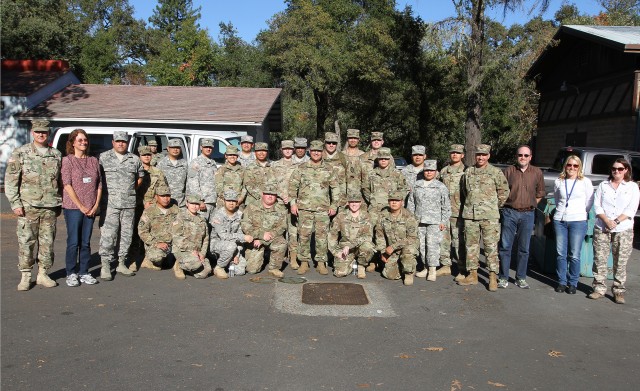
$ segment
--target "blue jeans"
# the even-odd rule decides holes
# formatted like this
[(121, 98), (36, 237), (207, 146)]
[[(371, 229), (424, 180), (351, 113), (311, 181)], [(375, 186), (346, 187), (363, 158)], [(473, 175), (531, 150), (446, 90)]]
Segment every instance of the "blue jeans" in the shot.
[(88, 274), (88, 267), (91, 255), (90, 242), (95, 218), (86, 217), (79, 209), (63, 209), (64, 216), (67, 230), (66, 267), (66, 271), (67, 275), (75, 273), (77, 260), (79, 257), (79, 275)]
[(557, 263), (556, 268), (559, 284), (577, 287), (581, 267), (580, 264), (580, 258), (582, 246), (587, 230), (587, 221), (563, 221), (553, 220), (556, 237)]
[(517, 244), (517, 250), (516, 279), (526, 279), (529, 255), (529, 251), (531, 236), (534, 226), (535, 214), (534, 210), (522, 212), (509, 208), (503, 208), (502, 213), (501, 238), (499, 246), (500, 268), (499, 278), (508, 280), (510, 271), (512, 250), (514, 243)]

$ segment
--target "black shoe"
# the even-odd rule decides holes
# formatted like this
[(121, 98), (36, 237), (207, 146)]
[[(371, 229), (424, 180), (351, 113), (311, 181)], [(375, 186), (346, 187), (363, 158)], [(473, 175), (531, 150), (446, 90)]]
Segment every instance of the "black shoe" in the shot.
[(576, 294), (576, 287), (574, 286), (568, 286), (566, 291), (568, 295), (569, 294)]
[(555, 292), (559, 293), (563, 293), (567, 288), (567, 286), (565, 285), (560, 284), (555, 288)]

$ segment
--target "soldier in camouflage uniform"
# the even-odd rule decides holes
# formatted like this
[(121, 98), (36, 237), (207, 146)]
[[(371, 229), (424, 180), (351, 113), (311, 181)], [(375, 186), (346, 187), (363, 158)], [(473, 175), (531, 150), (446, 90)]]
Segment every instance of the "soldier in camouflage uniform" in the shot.
[(294, 138), (294, 154), (292, 157), (294, 164), (300, 164), (309, 161), (309, 157), (306, 152), (307, 152), (308, 142), (306, 138)]
[(186, 208), (181, 208), (174, 221), (171, 226), (172, 236), (172, 251), (176, 259), (173, 269), (177, 279), (185, 279), (184, 270), (194, 272), (201, 269), (201, 271), (194, 274), (195, 278), (202, 279), (207, 277), (211, 271), (210, 261), (206, 258), (209, 245), (209, 236), (207, 222), (198, 213), (202, 199), (201, 195), (193, 194), (189, 194), (185, 197), (186, 201)]
[(298, 274), (304, 274), (308, 270), (311, 259), (311, 237), (315, 232), (317, 271), (323, 275), (329, 274), (326, 267), (327, 253), (327, 237), (330, 218), (336, 214), (338, 207), (344, 203), (344, 196), (343, 189), (338, 180), (339, 174), (322, 160), (323, 141), (315, 140), (311, 144), (310, 150), (311, 160), (296, 167), (290, 179), (288, 195), (290, 197), (291, 213), (299, 217), (299, 247), (298, 258), (300, 262)]
[(366, 169), (362, 162), (361, 157), (365, 152), (359, 149), (358, 145), (360, 140), (360, 131), (357, 129), (347, 129), (347, 144), (345, 148), (341, 153), (346, 163), (345, 169), (347, 192), (350, 193), (354, 192), (361, 193), (362, 185), (366, 178)]
[(466, 168), (463, 162), (464, 156), (464, 146), (460, 144), (452, 144), (450, 148), (450, 159), (449, 164), (440, 170), (440, 179), (448, 189), (451, 206), (451, 215), (447, 230), (445, 230), (441, 246), (440, 255), (440, 263), (442, 267), (436, 271), (436, 276), (451, 275), (451, 270), (452, 258), (456, 261), (458, 269), (458, 274), (454, 281), (460, 281), (465, 278), (465, 247), (462, 243), (461, 238), (463, 238), (463, 220), (461, 216), (462, 207), (461, 196), (461, 181)]
[(292, 215), (290, 211), (290, 202), (288, 194), (288, 190), (289, 180), (297, 164), (293, 162), (294, 142), (291, 140), (282, 140), (281, 145), (282, 158), (272, 164), (273, 176), (278, 179), (279, 188), (278, 193), (279, 197), (287, 209), (287, 232), (288, 254), (289, 264), (293, 270), (297, 270), (299, 266), (297, 262), (297, 216)]
[(118, 264), (116, 271), (121, 274), (127, 276), (135, 275), (125, 265), (132, 240), (135, 223), (136, 189), (142, 182), (144, 171), (139, 158), (127, 151), (128, 141), (128, 133), (115, 130), (112, 143), (114, 148), (101, 154), (99, 160), (105, 181), (103, 187), (103, 193), (100, 220), (101, 235), (99, 252), (102, 264), (100, 278), (106, 281), (112, 281), (111, 266), (118, 242)]
[(212, 227), (210, 239), (210, 253), (217, 255), (217, 264), (213, 271), (215, 276), (220, 279), (226, 279), (229, 277), (225, 269), (233, 262), (236, 275), (244, 275), (246, 268), (246, 260), (242, 254), (243, 249), (246, 244), (253, 241), (253, 237), (243, 233), (241, 223), (243, 212), (238, 210), (238, 195), (236, 191), (229, 189), (224, 191), (224, 203), (216, 209), (212, 217)]
[(390, 166), (391, 154), (389, 148), (381, 148), (377, 154), (377, 167), (371, 171), (367, 178), (367, 182), (363, 185), (363, 195), (369, 206), (368, 210), (375, 224), (379, 212), (389, 204), (387, 198), (390, 192), (399, 191), (404, 192), (406, 197), (409, 191), (405, 177), (399, 172)]
[[(378, 153), (384, 144), (383, 137), (383, 132), (371, 132), (371, 141), (370, 148), (368, 151), (361, 155), (361, 160), (367, 172), (370, 173), (376, 165)], [(391, 168), (395, 169), (395, 163), (392, 156), (390, 164)]]
[(418, 179), (415, 183), (413, 189), (409, 195), (407, 209), (415, 215), (419, 223), (420, 254), (425, 267), (422, 271), (417, 273), (416, 277), (422, 278), (427, 277), (428, 281), (436, 281), (436, 269), (439, 263), (440, 249), (443, 234), (447, 227), (451, 213), (451, 209), (448, 190), (444, 184), (436, 179), (437, 169), (437, 161), (428, 159), (424, 164), (424, 172), (423, 179)]
[(251, 204), (245, 209), (241, 223), (242, 231), (253, 237), (253, 241), (248, 246), (245, 253), (247, 260), (247, 272), (254, 274), (260, 272), (263, 266), (265, 249), (269, 249), (269, 274), (278, 277), (284, 277), (281, 270), (283, 261), (287, 248), (287, 243), (284, 237), (287, 228), (286, 219), (286, 210), (283, 204), (277, 202), (277, 187), (275, 183), (266, 183), (263, 188), (261, 202), (257, 204)]
[(381, 259), (384, 264), (384, 268), (382, 273), (384, 277), (393, 280), (401, 279), (401, 275), (398, 262), (402, 265), (402, 270), (405, 276), (404, 285), (412, 285), (416, 264), (416, 258), (418, 251), (418, 224), (414, 216), (407, 210), (403, 206), (405, 197), (405, 193), (400, 191), (395, 191), (389, 194), (388, 208), (383, 209), (375, 229), (376, 246), (381, 255)]
[(201, 154), (190, 162), (188, 171), (186, 189), (188, 193), (202, 195), (203, 199), (198, 214), (204, 218), (207, 222), (211, 222), (211, 216), (215, 208), (217, 198), (215, 182), (215, 174), (217, 170), (217, 166), (215, 162), (211, 157), (214, 145), (213, 139), (209, 138), (203, 138), (200, 145), (201, 150)]
[(254, 152), (251, 151), (254, 145), (254, 140), (252, 136), (248, 135), (241, 136), (241, 150), (238, 156), (238, 161), (242, 167), (247, 167), (251, 165), (256, 159)]
[(410, 193), (417, 179), (422, 176), (424, 169), (424, 164), (426, 157), (426, 148), (421, 145), (413, 145), (412, 148), (412, 164), (408, 165), (402, 169), (401, 173), (405, 178), (407, 182)]
[(274, 180), (271, 166), (271, 162), (268, 158), (268, 144), (263, 142), (259, 142), (255, 144), (255, 161), (245, 168), (243, 184), (246, 193), (245, 204), (247, 206), (256, 204), (260, 204), (261, 201), (264, 184), (273, 180)]
[(353, 263), (357, 261), (357, 277), (360, 279), (366, 278), (365, 268), (371, 261), (376, 251), (373, 242), (373, 225), (369, 216), (365, 209), (361, 209), (363, 202), (359, 191), (349, 193), (347, 200), (348, 208), (341, 210), (333, 221), (329, 232), (328, 241), (329, 249), (334, 256), (334, 275), (337, 277), (343, 277), (347, 275), (351, 272)]
[(337, 134), (333, 132), (325, 132), (325, 141), (323, 153), (323, 161), (331, 166), (338, 172), (340, 176), (338, 179), (346, 193), (346, 174), (345, 170), (346, 166), (346, 160), (342, 154), (337, 151), (337, 147), (339, 142), (339, 138)]
[(145, 248), (145, 256), (140, 266), (146, 268), (153, 270), (160, 270), (163, 262), (171, 252), (172, 235), (171, 228), (172, 224), (176, 219), (179, 210), (177, 206), (171, 204), (171, 194), (168, 185), (162, 183), (156, 188), (155, 195), (155, 203), (144, 210), (137, 226), (140, 239), (144, 242)]
[(163, 154), (158, 153), (158, 144), (156, 140), (150, 140), (146, 143), (149, 148), (151, 152), (152, 156), (150, 160), (150, 165), (155, 167), (160, 158), (164, 156)]
[(49, 288), (57, 285), (47, 274), (47, 270), (52, 267), (54, 259), (53, 245), (56, 232), (56, 218), (60, 213), (62, 201), (60, 172), (61, 166), (61, 152), (46, 145), (49, 134), (49, 121), (32, 121), (31, 135), (33, 142), (17, 148), (13, 151), (8, 163), (5, 175), (5, 193), (12, 209), (18, 220), (17, 231), (19, 253), (18, 260), (18, 267), (21, 272), (22, 277), (17, 289), (21, 291), (29, 290), (31, 286), (31, 270), (36, 260), (35, 248), (37, 244), (39, 267), (36, 283)]
[(185, 207), (185, 195), (186, 183), (188, 172), (188, 165), (186, 160), (181, 155), (182, 144), (180, 139), (174, 138), (169, 141), (167, 149), (168, 151), (167, 155), (158, 161), (157, 166), (164, 174), (171, 191), (172, 197), (175, 203), (180, 207)]
[(480, 238), (482, 236), (484, 251), (489, 272), (489, 291), (497, 291), (497, 273), (499, 272), (498, 245), (500, 238), (500, 215), (499, 210), (507, 200), (510, 190), (506, 178), (501, 170), (488, 163), (490, 155), (490, 145), (481, 144), (476, 147), (476, 164), (465, 171), (462, 180), (462, 187), (464, 202), (463, 212), (465, 244), (467, 249), (466, 268), (469, 274), (462, 280), (457, 283), (461, 285), (474, 285), (478, 283), (477, 270), (479, 266)]
[(225, 154), (225, 164), (218, 169), (215, 175), (215, 186), (217, 197), (217, 203), (221, 205), (224, 203), (223, 194), (225, 190), (230, 189), (234, 190), (239, 195), (238, 203), (242, 204), (244, 200), (246, 191), (243, 186), (244, 176), (244, 169), (238, 161), (238, 150), (236, 146), (228, 145)]

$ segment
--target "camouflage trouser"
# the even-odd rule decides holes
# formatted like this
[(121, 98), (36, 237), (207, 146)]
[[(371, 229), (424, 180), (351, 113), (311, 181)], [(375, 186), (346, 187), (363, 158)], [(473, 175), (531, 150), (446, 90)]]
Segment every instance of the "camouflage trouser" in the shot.
[(351, 273), (353, 263), (357, 261), (358, 264), (366, 267), (374, 256), (375, 252), (375, 248), (371, 240), (363, 242), (357, 246), (349, 249), (349, 253), (345, 261), (338, 257), (334, 257), (334, 275), (337, 277), (343, 277)]
[(500, 230), (501, 228), (499, 220), (478, 220), (464, 219), (464, 236), (467, 253), (466, 266), (466, 270), (477, 270), (479, 266), (480, 244), (481, 236), (487, 264), (487, 269), (491, 272), (499, 273), (498, 246), (500, 238)]
[(256, 274), (260, 271), (264, 262), (264, 258), (265, 248), (268, 248), (270, 253), (269, 260), (269, 270), (273, 270), (275, 269), (280, 270), (282, 266), (287, 247), (286, 240), (282, 237), (277, 237), (272, 240), (270, 245), (266, 246), (264, 245), (257, 249), (249, 247), (245, 250), (245, 254), (247, 261), (247, 265), (246, 269), (248, 273)]
[(179, 264), (181, 269), (189, 271), (194, 272), (202, 268), (203, 266), (198, 257), (198, 256), (194, 255), (192, 251), (178, 251), (174, 252), (175, 259)]
[(410, 274), (415, 272), (417, 263), (416, 258), (417, 254), (417, 250), (411, 246), (403, 249), (395, 251), (388, 259), (388, 261), (384, 264), (384, 268), (382, 274), (386, 279), (396, 280), (401, 278), (401, 275), (398, 263), (401, 263), (403, 274)]
[(420, 255), (425, 266), (436, 267), (439, 265), (440, 251), (440, 247), (444, 231), (439, 230), (439, 224), (420, 224), (419, 227)]
[(19, 250), (18, 261), (18, 269), (25, 271), (30, 270), (34, 264), (36, 259), (35, 249), (36, 243), (38, 246), (38, 253), (37, 258), (39, 262), (39, 266), (45, 269), (49, 269), (53, 265), (54, 259), (53, 245), (56, 234), (56, 219), (60, 209), (59, 207), (49, 208), (38, 208), (25, 205), (23, 207), (25, 215), (17, 218), (17, 234)]
[(215, 210), (215, 203), (205, 203), (206, 209), (205, 211), (198, 210), (198, 215), (204, 218), (210, 227), (211, 223), (211, 217), (213, 213)]
[(118, 247), (118, 259), (126, 259), (132, 241), (134, 226), (135, 208), (127, 208), (123, 209), (108, 207), (101, 212), (100, 221), (100, 228), (101, 236), (100, 241), (99, 254), (103, 262), (111, 262), (114, 258), (116, 247)]
[(299, 210), (299, 219), (298, 234), (299, 238), (298, 245), (298, 260), (301, 262), (311, 262), (311, 238), (313, 233), (315, 233), (315, 253), (317, 262), (327, 262), (328, 240), (328, 233), (330, 218), (326, 211), (319, 212), (315, 212), (303, 210)]
[(287, 234), (288, 248), (289, 258), (293, 254), (297, 254), (298, 246), (298, 217), (288, 212), (287, 217)]
[(377, 221), (381, 212), (387, 205), (383, 205), (371, 204), (368, 208), (368, 212), (370, 216), (371, 222), (374, 227), (377, 223)]
[(622, 232), (603, 232), (599, 228), (595, 228), (593, 237), (594, 263), (593, 267), (594, 275), (593, 287), (594, 291), (604, 295), (606, 291), (606, 285), (608, 270), (608, 259), (611, 249), (613, 254), (613, 272), (614, 280), (612, 290), (614, 294), (623, 293), (627, 290), (624, 285), (626, 281), (626, 267), (633, 249), (633, 240), (634, 232), (633, 228)]
[(447, 228), (443, 233), (443, 237), (440, 249), (440, 264), (444, 266), (452, 266), (452, 260), (455, 260), (459, 269), (465, 269), (465, 246), (461, 245), (461, 240), (459, 239), (464, 237), (463, 228), (464, 230), (463, 218), (451, 217)]
[(235, 255), (239, 253), (239, 246), (233, 241), (211, 240), (209, 251), (213, 254), (214, 252), (217, 256), (217, 261), (216, 265), (222, 268), (226, 268), (233, 259)]
[(157, 266), (161, 266), (163, 261), (171, 252), (171, 247), (166, 251), (159, 248), (155, 246), (149, 246), (145, 245), (145, 258)]

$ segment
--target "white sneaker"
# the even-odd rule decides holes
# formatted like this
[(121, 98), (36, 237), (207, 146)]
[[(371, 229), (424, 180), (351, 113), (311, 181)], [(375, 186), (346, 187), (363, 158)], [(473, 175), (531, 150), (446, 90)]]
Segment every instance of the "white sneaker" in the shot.
[(83, 284), (89, 285), (93, 285), (98, 283), (98, 281), (89, 274), (84, 274), (80, 276), (80, 282)]
[(78, 275), (74, 273), (71, 274), (66, 277), (66, 284), (70, 287), (76, 287), (80, 285), (78, 279)]

